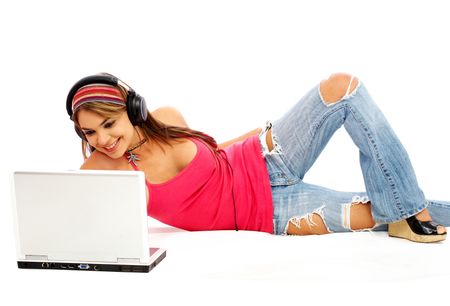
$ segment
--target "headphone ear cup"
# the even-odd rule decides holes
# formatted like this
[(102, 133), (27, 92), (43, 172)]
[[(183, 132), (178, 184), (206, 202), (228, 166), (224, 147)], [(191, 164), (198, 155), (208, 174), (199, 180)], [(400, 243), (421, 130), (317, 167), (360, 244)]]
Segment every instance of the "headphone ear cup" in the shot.
[(75, 130), (78, 136), (83, 140), (87, 142), (87, 140), (84, 134), (81, 129), (80, 129), (76, 126), (75, 125)]
[(148, 112), (146, 104), (145, 99), (139, 95), (133, 92), (131, 92), (128, 97), (127, 106), (127, 110), (128, 116), (130, 121), (134, 126), (142, 124), (147, 120)]

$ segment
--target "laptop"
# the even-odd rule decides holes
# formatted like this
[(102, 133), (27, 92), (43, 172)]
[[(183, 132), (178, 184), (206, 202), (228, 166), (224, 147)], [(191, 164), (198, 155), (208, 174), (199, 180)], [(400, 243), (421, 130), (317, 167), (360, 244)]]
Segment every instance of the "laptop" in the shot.
[(131, 171), (76, 170), (74, 171), (17, 171), (12, 174), (13, 208), (18, 267), (32, 269), (56, 269), (90, 271), (148, 272), (165, 258), (166, 250), (158, 248), (149, 248), (147, 220), (145, 175), (141, 171)]

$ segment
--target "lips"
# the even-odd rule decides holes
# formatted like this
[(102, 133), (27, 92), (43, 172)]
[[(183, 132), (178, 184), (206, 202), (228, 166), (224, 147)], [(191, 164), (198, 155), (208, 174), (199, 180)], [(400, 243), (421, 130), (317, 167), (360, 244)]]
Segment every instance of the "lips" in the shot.
[(106, 146), (102, 147), (109, 153), (112, 153), (116, 151), (118, 147), (120, 139), (120, 138), (118, 139), (113, 143), (108, 146)]

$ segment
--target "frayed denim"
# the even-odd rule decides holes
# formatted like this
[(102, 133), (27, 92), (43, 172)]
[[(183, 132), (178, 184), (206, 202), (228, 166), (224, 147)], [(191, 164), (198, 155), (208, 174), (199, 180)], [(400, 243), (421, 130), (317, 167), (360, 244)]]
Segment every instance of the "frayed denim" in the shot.
[[(274, 205), (274, 234), (285, 234), (289, 222), (298, 223), (303, 218), (312, 221), (311, 214), (318, 214), (324, 221), (326, 227), (329, 232), (337, 232), (352, 231), (350, 224), (350, 209), (352, 205), (371, 203), (371, 214), (376, 223), (370, 230), (386, 230), (386, 224), (398, 221), (416, 214), (427, 207), (434, 221), (446, 226), (450, 225), (450, 202), (426, 200), (418, 184), (414, 171), (407, 153), (382, 113), (370, 96), (363, 83), (359, 81), (357, 87), (338, 101), (330, 104), (325, 102), (320, 92), (320, 84), (314, 87), (282, 117), (272, 122), (268, 122), (260, 135), (260, 141), (269, 174)], [(303, 179), (336, 130), (344, 127), (359, 150), (361, 168), (366, 190), (365, 192), (341, 192), (318, 186), (305, 183)], [(269, 152), (265, 139), (268, 128), (272, 129), (273, 150)]]

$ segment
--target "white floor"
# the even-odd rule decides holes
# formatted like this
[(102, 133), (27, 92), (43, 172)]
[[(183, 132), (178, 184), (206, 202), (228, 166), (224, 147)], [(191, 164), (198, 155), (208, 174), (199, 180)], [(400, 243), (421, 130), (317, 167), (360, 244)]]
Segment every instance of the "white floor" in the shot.
[(275, 236), (263, 233), (241, 231), (189, 232), (179, 230), (150, 219), (150, 245), (167, 249), (167, 257), (149, 273), (126, 273), (32, 270), (25, 270), (16, 268), (12, 241), (7, 253), (3, 253), (3, 267), (1, 275), (2, 289), (0, 305), (227, 305), (396, 305), (420, 305), (437, 302), (447, 306), (450, 290), (450, 241), (433, 244), (419, 244), (400, 239), (388, 238), (385, 232), (370, 233), (366, 232), (297, 237), (289, 236)]
[[(193, 285), (196, 281), (222, 284), (224, 291), (222, 297), (231, 302), (237, 292), (247, 297), (248, 301), (273, 302), (290, 302), (297, 304), (316, 302), (321, 305), (325, 302), (346, 305), (367, 305), (398, 302), (405, 305), (431, 301), (448, 302), (446, 297), (450, 291), (450, 242), (430, 244), (419, 244), (396, 238), (389, 238), (386, 232), (366, 232), (333, 234), (320, 236), (275, 236), (263, 233), (241, 231), (187, 232), (171, 228), (152, 220), (150, 232), (152, 245), (168, 248), (168, 255), (165, 262), (155, 269), (155, 274), (166, 274), (187, 283), (188, 288), (197, 288)], [(252, 293), (245, 295), (249, 288)], [(236, 297), (236, 303), (241, 298)]]

